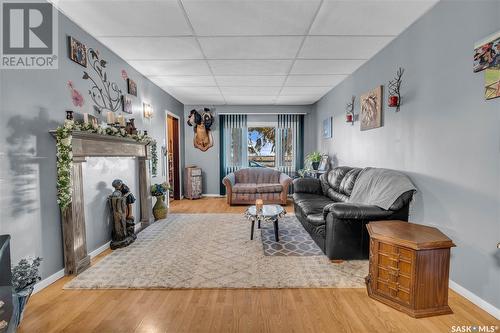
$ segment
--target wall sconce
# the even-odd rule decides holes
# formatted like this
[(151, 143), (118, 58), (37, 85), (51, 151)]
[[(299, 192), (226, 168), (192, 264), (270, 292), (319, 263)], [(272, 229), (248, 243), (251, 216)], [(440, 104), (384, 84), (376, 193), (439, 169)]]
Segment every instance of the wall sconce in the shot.
[(150, 104), (146, 103), (143, 103), (143, 114), (144, 118), (149, 119), (153, 117), (153, 110)]
[(352, 96), (351, 101), (351, 102), (346, 105), (346, 121), (347, 123), (351, 123), (351, 125), (354, 125), (354, 108), (355, 96)]
[(400, 92), (400, 88), (402, 80), (401, 79), (404, 72), (403, 68), (399, 67), (399, 68), (394, 79), (395, 80), (390, 80), (388, 84), (389, 93), (388, 106), (391, 107), (396, 107), (396, 112), (400, 111), (401, 99)]

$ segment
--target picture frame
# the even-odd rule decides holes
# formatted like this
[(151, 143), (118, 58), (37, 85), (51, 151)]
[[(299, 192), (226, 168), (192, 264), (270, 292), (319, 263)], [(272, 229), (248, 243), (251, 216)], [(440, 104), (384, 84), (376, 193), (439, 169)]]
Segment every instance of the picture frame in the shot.
[(132, 98), (128, 95), (122, 95), (122, 111), (125, 113), (132, 114)]
[(485, 99), (487, 100), (494, 99), (500, 97), (500, 66), (495, 67), (491, 67), (486, 69), (484, 74), (485, 92)]
[(323, 120), (323, 138), (326, 139), (331, 139), (333, 136), (333, 117), (329, 117)]
[(363, 131), (376, 128), (382, 127), (382, 97), (383, 89), (381, 85), (360, 96), (360, 105), (361, 109), (360, 114), (360, 130)]
[(479, 72), (491, 67), (496, 67), (500, 66), (500, 31), (487, 37), (474, 45), (473, 68), (473, 72)]
[(329, 156), (327, 155), (323, 155), (319, 165), (318, 167), (318, 171), (327, 171), (329, 167)]
[(127, 86), (128, 94), (132, 95), (136, 97), (137, 97), (137, 84), (132, 79), (128, 78), (127, 79)]
[(68, 36), (68, 42), (69, 58), (74, 62), (86, 68), (88, 63), (87, 56), (87, 49), (86, 45), (71, 36)]

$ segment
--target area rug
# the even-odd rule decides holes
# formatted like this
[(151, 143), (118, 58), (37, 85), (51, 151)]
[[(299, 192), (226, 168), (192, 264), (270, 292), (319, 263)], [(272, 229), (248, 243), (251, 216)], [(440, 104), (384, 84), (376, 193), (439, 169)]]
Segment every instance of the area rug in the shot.
[(279, 242), (275, 241), (274, 227), (272, 223), (262, 223), (261, 236), (264, 254), (267, 256), (316, 256), (323, 255), (322, 251), (295, 217), (288, 216), (279, 220)]
[[(170, 214), (167, 219), (154, 223), (139, 234), (137, 240), (128, 247), (114, 251), (66, 284), (64, 289), (149, 289), (164, 288), (169, 289), (204, 288), (364, 288), (364, 278), (368, 271), (368, 261), (346, 261), (339, 264), (330, 262), (326, 256), (266, 256), (263, 252), (260, 232), (256, 232), (254, 240), (250, 240), (250, 223), (241, 214)], [(285, 219), (296, 219), (292, 214)]]

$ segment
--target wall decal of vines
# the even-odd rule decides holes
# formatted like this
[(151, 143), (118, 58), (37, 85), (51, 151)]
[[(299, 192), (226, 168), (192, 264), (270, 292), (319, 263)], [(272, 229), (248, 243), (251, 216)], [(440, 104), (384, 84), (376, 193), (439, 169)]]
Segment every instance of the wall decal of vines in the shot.
[(93, 101), (95, 110), (100, 113), (104, 110), (115, 112), (120, 108), (122, 91), (118, 87), (117, 83), (109, 81), (106, 71), (105, 71), (107, 63), (104, 59), (100, 59), (99, 52), (89, 47), (88, 52), (89, 66), (93, 71), (93, 76), (86, 71), (85, 70), (82, 78), (85, 80), (90, 80), (92, 85), (89, 90), (89, 94)]

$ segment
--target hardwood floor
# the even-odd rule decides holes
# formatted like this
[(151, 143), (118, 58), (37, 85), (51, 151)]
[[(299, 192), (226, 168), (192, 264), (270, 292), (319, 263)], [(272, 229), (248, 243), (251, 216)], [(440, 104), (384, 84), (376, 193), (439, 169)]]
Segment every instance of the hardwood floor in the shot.
[[(176, 332), (420, 332), (452, 332), (452, 325), (500, 325), (497, 320), (451, 290), (449, 303), (455, 314), (421, 319), (415, 319), (369, 298), (365, 289), (298, 289), (238, 290), (62, 290), (63, 285), (72, 277), (65, 277), (32, 297), (29, 303), (19, 332)], [(171, 202), (170, 212), (186, 213), (244, 212), (244, 206), (228, 207), (223, 198), (208, 198), (194, 201), (184, 200)], [(109, 250), (97, 257), (94, 262), (108, 254)], [(293, 212), (293, 207), (289, 204), (286, 211)]]

